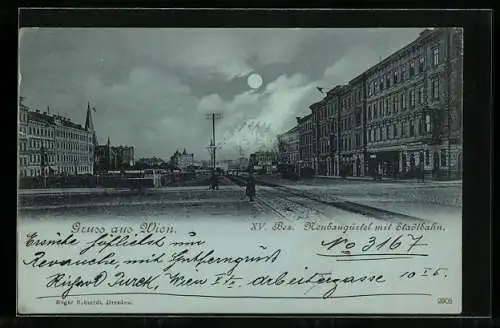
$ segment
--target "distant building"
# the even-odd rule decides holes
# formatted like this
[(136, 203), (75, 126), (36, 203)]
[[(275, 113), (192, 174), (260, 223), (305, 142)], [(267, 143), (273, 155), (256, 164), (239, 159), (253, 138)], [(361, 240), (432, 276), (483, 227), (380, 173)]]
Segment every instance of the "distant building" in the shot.
[(108, 136), (108, 140), (106, 145), (98, 145), (96, 148), (96, 153), (95, 157), (97, 162), (97, 171), (103, 172), (110, 170), (123, 170), (132, 168), (135, 164), (134, 153), (134, 146), (111, 146), (110, 138)]
[(279, 159), (280, 163), (292, 165), (295, 169), (297, 171), (299, 167), (300, 153), (299, 147), (299, 143), (300, 135), (298, 126), (295, 126), (286, 132), (278, 136), (278, 143)]
[(192, 153), (183, 153), (179, 155), (178, 161), (178, 165), (181, 170), (184, 170), (195, 165), (194, 158), (194, 154)]
[(184, 170), (190, 167), (194, 166), (195, 162), (194, 161), (194, 154), (192, 153), (188, 153), (186, 149), (184, 149), (181, 153), (178, 149), (171, 157), (171, 164), (177, 167), (182, 170)]
[(119, 168), (129, 168), (134, 166), (135, 165), (134, 154), (134, 147), (132, 146), (118, 146), (114, 147), (113, 145), (112, 150), (112, 152), (116, 158), (116, 162)]
[(279, 156), (277, 152), (271, 151), (259, 151), (251, 154), (251, 164), (254, 170), (264, 170), (268, 173), (276, 169), (278, 162), (278, 158)]

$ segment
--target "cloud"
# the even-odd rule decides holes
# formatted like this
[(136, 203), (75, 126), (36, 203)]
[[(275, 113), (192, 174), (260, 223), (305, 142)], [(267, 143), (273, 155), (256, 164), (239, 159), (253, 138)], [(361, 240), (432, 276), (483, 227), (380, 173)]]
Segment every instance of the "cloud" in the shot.
[(221, 110), (223, 106), (222, 101), (219, 95), (215, 94), (210, 95), (202, 98), (199, 103), (197, 107), (198, 111), (202, 113), (206, 113), (215, 112), (221, 111)]
[[(320, 98), (315, 86), (329, 87), (348, 81), (386, 55), (413, 40), (421, 29), (227, 29), (187, 28), (183, 29), (85, 28), (40, 28), (22, 30), (20, 34), (20, 93), (31, 107), (43, 109), (49, 105), (53, 113), (62, 113), (83, 124), (88, 101), (95, 107), (94, 122), (99, 139), (103, 144), (109, 135), (113, 144), (134, 144), (138, 156), (160, 156), (167, 159), (176, 148), (186, 148), (196, 154), (198, 158), (208, 157), (206, 147), (211, 137), (211, 124), (205, 118), (206, 111), (221, 111), (224, 118), (217, 122), (217, 138), (221, 143), (221, 155), (230, 157), (236, 154), (238, 145), (245, 147), (246, 154), (261, 147), (270, 147), (277, 134), (295, 125), (295, 117), (309, 113), (309, 105)], [(252, 72), (258, 72), (265, 82), (261, 88), (253, 90), (248, 87), (245, 77)]]
[(223, 134), (222, 148), (221, 153), (233, 154), (241, 146), (247, 153), (256, 151), (260, 149), (270, 149), (275, 146), (277, 135), (289, 128), (290, 123), (294, 121), (296, 116), (306, 109), (303, 105), (304, 101), (310, 96), (314, 89), (314, 84), (298, 73), (291, 76), (282, 75), (268, 85), (263, 93), (248, 92), (237, 96), (232, 102), (225, 104), (225, 108), (231, 110), (231, 118), (224, 119), (218, 127), (218, 132)]

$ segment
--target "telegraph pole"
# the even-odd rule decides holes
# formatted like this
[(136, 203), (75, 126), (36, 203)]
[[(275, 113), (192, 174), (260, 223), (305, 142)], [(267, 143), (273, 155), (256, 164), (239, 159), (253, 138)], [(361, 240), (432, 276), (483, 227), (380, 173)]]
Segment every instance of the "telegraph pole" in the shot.
[(222, 114), (220, 113), (212, 112), (214, 113), (206, 114), (206, 119), (207, 119), (212, 121), (212, 145), (211, 145), (213, 153), (213, 168), (215, 171), (216, 165), (216, 148), (215, 129), (215, 122), (216, 120), (220, 120), (222, 118)]

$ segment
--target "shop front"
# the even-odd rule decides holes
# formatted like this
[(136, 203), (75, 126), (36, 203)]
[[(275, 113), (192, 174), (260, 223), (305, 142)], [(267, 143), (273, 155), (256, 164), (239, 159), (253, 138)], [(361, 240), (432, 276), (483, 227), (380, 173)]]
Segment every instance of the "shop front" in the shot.
[(397, 177), (399, 170), (399, 155), (400, 155), (398, 151), (387, 151), (383, 152), (369, 153), (368, 156), (368, 175), (372, 176), (379, 175), (386, 177)]

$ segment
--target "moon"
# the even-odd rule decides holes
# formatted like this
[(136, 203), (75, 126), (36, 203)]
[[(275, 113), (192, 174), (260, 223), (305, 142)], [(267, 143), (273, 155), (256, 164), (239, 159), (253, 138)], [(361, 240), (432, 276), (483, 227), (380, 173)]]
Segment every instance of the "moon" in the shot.
[(248, 77), (247, 82), (250, 88), (255, 89), (259, 89), (262, 84), (262, 78), (259, 74), (253, 73), (255, 74), (252, 74)]

